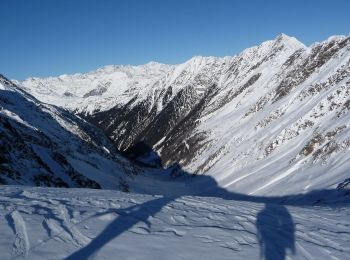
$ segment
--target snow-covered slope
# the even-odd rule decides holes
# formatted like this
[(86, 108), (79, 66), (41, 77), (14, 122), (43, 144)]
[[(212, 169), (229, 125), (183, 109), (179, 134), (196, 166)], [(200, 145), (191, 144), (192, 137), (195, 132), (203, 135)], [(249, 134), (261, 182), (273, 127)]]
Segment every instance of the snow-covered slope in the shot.
[[(102, 128), (115, 143), (119, 149), (128, 153), (140, 142), (147, 144), (160, 155), (163, 165), (167, 167), (179, 163), (188, 173), (203, 174), (214, 177), (220, 187), (251, 194), (292, 194), (320, 188), (335, 187), (349, 177), (350, 161), (349, 95), (350, 83), (350, 38), (343, 36), (333, 36), (323, 42), (307, 47), (294, 38), (281, 34), (275, 39), (250, 48), (235, 56), (222, 58), (210, 57), (195, 57), (182, 64), (174, 66), (158, 66), (139, 78), (139, 87), (132, 83), (132, 88), (112, 93), (112, 101), (101, 112), (97, 112), (106, 99), (97, 97), (89, 106), (80, 102), (64, 106), (84, 115), (86, 119)], [(47, 83), (48, 79), (36, 79), (32, 85), (29, 79), (21, 83), (23, 87), (39, 98), (51, 102), (52, 91), (61, 87), (60, 78), (56, 78)], [(72, 79), (64, 83), (65, 91), (68, 85), (73, 94), (83, 91), (81, 95), (88, 91), (98, 91), (99, 87), (90, 83), (88, 90), (73, 82), (82, 75), (65, 76)], [(37, 93), (44, 88), (50, 91), (49, 95)], [(103, 81), (105, 77), (103, 73), (96, 81)], [(62, 101), (67, 103), (70, 98), (63, 97)], [(119, 71), (110, 73), (119, 75)], [(61, 94), (53, 98), (62, 98)], [(148, 160), (146, 154), (142, 158)]]
[(43, 186), (107, 188), (117, 189), (123, 186), (125, 176), (133, 169), (128, 161), (119, 155), (111, 142), (104, 133), (85, 121), (69, 113), (61, 108), (46, 104), (39, 101), (19, 88), (0, 74), (0, 184), (19, 184)]
[(102, 190), (38, 188), (28, 188), (12, 186), (0, 186), (0, 241), (1, 259), (113, 259), (263, 259), (327, 259), (350, 259), (350, 220), (349, 197), (338, 200), (325, 201), (310, 207), (311, 201), (281, 204), (267, 204), (250, 201), (225, 200), (218, 198), (186, 196), (180, 197), (153, 196)]

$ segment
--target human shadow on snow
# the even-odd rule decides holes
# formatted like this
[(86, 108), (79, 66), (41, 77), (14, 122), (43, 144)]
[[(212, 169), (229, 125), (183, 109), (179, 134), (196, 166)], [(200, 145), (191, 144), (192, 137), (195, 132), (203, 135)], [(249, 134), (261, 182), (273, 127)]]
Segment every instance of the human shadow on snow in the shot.
[[(295, 246), (295, 225), (292, 217), (285, 206), (287, 205), (302, 206), (337, 207), (347, 206), (350, 202), (349, 198), (343, 197), (346, 195), (344, 191), (334, 189), (330, 190), (320, 190), (314, 191), (304, 194), (268, 197), (264, 196), (254, 196), (232, 192), (218, 186), (214, 178), (204, 175), (193, 175), (183, 170), (179, 164), (175, 164), (163, 170), (169, 177), (169, 181), (180, 182), (178, 183), (188, 182), (194, 186), (198, 185), (201, 187), (211, 187), (210, 190), (199, 193), (192, 193), (190, 189), (177, 196), (164, 195), (162, 197), (123, 209), (117, 209), (113, 211), (119, 216), (113, 221), (96, 237), (87, 245), (72, 254), (66, 258), (67, 260), (88, 259), (92, 257), (104, 246), (109, 242), (131, 228), (137, 223), (142, 222), (150, 226), (149, 218), (157, 214), (165, 206), (180, 197), (187, 196), (217, 197), (227, 200), (243, 201), (266, 204), (265, 206), (257, 215), (256, 221), (257, 237), (260, 247), (260, 257), (269, 260), (285, 260), (288, 250), (294, 255), (296, 251)], [(129, 156), (134, 159), (142, 156), (146, 153), (151, 153), (152, 160), (160, 162), (160, 158), (155, 157), (155, 152), (145, 144), (145, 143), (137, 144), (144, 151), (133, 151)], [(340, 198), (344, 198), (341, 203), (336, 203)], [(154, 165), (151, 161), (150, 165)]]
[(286, 207), (282, 205), (278, 204), (272, 204), (268, 203), (263, 210), (258, 213), (256, 220), (257, 236), (260, 247), (260, 258), (265, 258), (266, 260), (279, 259), (285, 259), (288, 248), (293, 255), (295, 252), (295, 225), (291, 216)]
[[(118, 217), (113, 221), (94, 239), (86, 246), (75, 252), (66, 258), (68, 260), (87, 259), (91, 258), (105, 245), (112, 240), (131, 228), (137, 223), (142, 222), (146, 224), (150, 228), (150, 223), (148, 219), (153, 216), (160, 211), (163, 207), (175, 199), (168, 197), (161, 197), (154, 200), (148, 201), (140, 205), (134, 205), (124, 209), (117, 209), (113, 211), (118, 214)], [(108, 212), (104, 214), (111, 214), (112, 212)]]

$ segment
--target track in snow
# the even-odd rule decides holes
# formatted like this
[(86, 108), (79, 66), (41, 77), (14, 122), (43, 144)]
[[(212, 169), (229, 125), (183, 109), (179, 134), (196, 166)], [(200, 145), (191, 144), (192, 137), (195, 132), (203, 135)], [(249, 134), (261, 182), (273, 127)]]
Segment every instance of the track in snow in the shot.
[(32, 188), (0, 186), (1, 218), (0, 227), (0, 247), (2, 259), (177, 259), (258, 259), (261, 255), (269, 259), (348, 259), (350, 255), (350, 211), (346, 203), (334, 208), (327, 206), (305, 206), (301, 207), (228, 200), (216, 198), (188, 196), (182, 197), (167, 197), (124, 193), (112, 191), (73, 189)]
[(9, 225), (12, 229), (15, 236), (13, 244), (13, 254), (14, 256), (18, 256), (27, 257), (29, 249), (30, 246), (25, 222), (22, 217), (20, 213), (16, 210), (14, 210), (14, 211), (7, 215), (6, 217)]

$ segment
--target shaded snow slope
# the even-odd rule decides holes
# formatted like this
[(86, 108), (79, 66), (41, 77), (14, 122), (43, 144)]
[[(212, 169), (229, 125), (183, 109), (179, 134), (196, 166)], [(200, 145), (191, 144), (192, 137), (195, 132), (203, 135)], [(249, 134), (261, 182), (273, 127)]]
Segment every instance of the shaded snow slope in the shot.
[(348, 259), (350, 255), (350, 211), (348, 207), (349, 199), (344, 198), (337, 201), (319, 203), (312, 207), (313, 200), (302, 203), (267, 204), (248, 201), (226, 200), (218, 198), (186, 196), (182, 197), (168, 197), (121, 193), (122, 192), (81, 189), (27, 188), (12, 186), (0, 186), (0, 247), (2, 259), (168, 259), (260, 259), (264, 257), (268, 259)]
[(44, 186), (69, 187), (82, 187), (118, 189), (124, 182), (126, 174), (132, 170), (130, 163), (118, 154), (113, 145), (104, 133), (78, 117), (69, 113), (61, 108), (43, 103), (37, 100), (0, 75), (0, 184), (18, 184)]

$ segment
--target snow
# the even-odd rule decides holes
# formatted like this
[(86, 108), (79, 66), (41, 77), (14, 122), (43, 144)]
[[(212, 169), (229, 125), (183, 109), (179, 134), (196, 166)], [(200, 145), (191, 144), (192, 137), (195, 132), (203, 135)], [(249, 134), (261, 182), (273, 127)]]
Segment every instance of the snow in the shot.
[[(228, 189), (253, 194), (294, 194), (306, 190), (333, 187), (348, 177), (349, 161), (349, 147), (344, 144), (350, 139), (349, 124), (349, 112), (338, 118), (336, 109), (331, 109), (330, 104), (336, 101), (336, 107), (341, 107), (349, 97), (349, 65), (350, 55), (349, 48), (344, 48), (318, 70), (307, 78), (304, 82), (296, 87), (289, 95), (274, 103), (270, 102), (271, 96), (285, 74), (290, 70), (282, 66), (296, 49), (290, 46), (251, 72), (250, 67), (258, 62), (261, 57), (267, 56), (274, 42), (266, 42), (261, 45), (247, 50), (237, 57), (241, 64), (251, 64), (242, 68), (233, 79), (226, 78), (228, 74), (223, 74), (220, 81), (222, 92), (211, 103), (209, 107), (231, 90), (238, 90), (252, 75), (261, 74), (257, 81), (249, 87), (250, 91), (243, 91), (239, 96), (216, 111), (210, 112), (201, 118), (201, 123), (194, 132), (207, 132), (207, 140), (212, 142), (210, 146), (193, 158), (190, 164), (184, 168), (189, 172), (196, 172), (199, 166), (206, 162), (209, 167), (204, 173), (215, 178), (219, 185)], [(332, 140), (344, 148), (321, 161), (312, 160), (312, 156), (299, 156), (301, 151), (317, 132), (325, 134), (343, 125), (346, 130), (335, 136)], [(312, 96), (305, 98), (299, 98), (302, 92), (317, 84), (329, 84), (329, 87)], [(344, 79), (338, 82), (330, 79), (335, 78), (334, 73), (342, 69), (347, 68)], [(264, 98), (267, 104), (259, 110), (257, 104)], [(313, 126), (299, 127), (308, 120), (313, 122)], [(304, 50), (301, 56), (307, 57), (309, 50)], [(270, 146), (272, 152), (266, 152)], [(329, 101), (332, 95), (333, 99)]]
[(289, 48), (294, 49), (304, 49), (307, 47), (304, 44), (299, 41), (294, 37), (289, 36), (283, 33), (281, 33), (277, 38), (284, 42), (284, 43), (288, 45)]
[(14, 186), (0, 186), (0, 210), (0, 247), (2, 259), (178, 259), (259, 259), (260, 254), (268, 259), (289, 259), (346, 259), (350, 257), (350, 248), (348, 243), (350, 238), (350, 211), (347, 207), (349, 200), (340, 202), (315, 206), (306, 205), (302, 206), (297, 205), (266, 204), (249, 201), (227, 200), (213, 197), (185, 196), (172, 197), (155, 195), (129, 194), (115, 191), (79, 189), (30, 188)]
[[(204, 109), (198, 125), (187, 137), (189, 139), (197, 133), (205, 133), (207, 146), (202, 150), (193, 152), (194, 156), (187, 165), (182, 165), (188, 173), (203, 173), (213, 177), (220, 187), (250, 194), (293, 194), (308, 190), (334, 187), (348, 177), (349, 161), (349, 113), (347, 109), (339, 116), (349, 97), (349, 63), (350, 59), (349, 42), (326, 62), (293, 88), (289, 94), (274, 102), (275, 91), (285, 80), (289, 86), (303, 76), (303, 66), (321, 55), (317, 50), (326, 49), (330, 42), (338, 43), (344, 40), (345, 36), (334, 36), (321, 43), (307, 47), (296, 39), (281, 33), (274, 39), (247, 49), (235, 56), (222, 58), (196, 56), (182, 64), (172, 66), (152, 62), (141, 66), (119, 66), (111, 65), (86, 74), (67, 75), (63, 78), (35, 79), (22, 82), (22, 87), (46, 102), (53, 102), (74, 111), (88, 114), (94, 111), (105, 110), (114, 106), (121, 107), (135, 97), (131, 107), (146, 101), (155, 105), (158, 114), (166, 108), (161, 94), (172, 88), (170, 100), (180, 91), (192, 85), (196, 91), (192, 95), (200, 98), (215, 83), (219, 91)], [(331, 138), (326, 138), (322, 144), (316, 144), (313, 153), (305, 156), (302, 151), (317, 133), (325, 136), (340, 127), (344, 129)], [(102, 96), (94, 96), (82, 99), (83, 95), (96, 88), (102, 82), (111, 84)], [(167, 139), (165, 135), (153, 147), (160, 156), (167, 149), (163, 145)], [(236, 97), (219, 107), (218, 105), (231, 93), (238, 93)], [(54, 93), (62, 88), (62, 92), (69, 90), (74, 97), (66, 97)], [(110, 137), (121, 136), (125, 130), (118, 127)], [(285, 65), (295, 53), (300, 53), (289, 66)], [(312, 95), (310, 89), (318, 86), (325, 86)], [(181, 140), (188, 150), (192, 148), (186, 140)], [(339, 148), (328, 154), (331, 144)], [(249, 80), (258, 75), (258, 79), (249, 86)], [(40, 93), (49, 90), (49, 95)], [(186, 110), (184, 105), (177, 110)], [(199, 170), (203, 164), (205, 171)], [(242, 88), (248, 83), (248, 88)], [(317, 55), (311, 56), (314, 51)], [(147, 110), (151, 111), (152, 105)]]
[(0, 77), (0, 140), (1, 148), (0, 155), (5, 166), (1, 165), (1, 181), (8, 184), (45, 185), (65, 185), (69, 187), (79, 187), (79, 185), (86, 185), (87, 176), (98, 183), (103, 188), (116, 189), (130, 167), (130, 163), (119, 155), (111, 142), (101, 131), (79, 118), (58, 107), (40, 102), (11, 83), (6, 78)]
[[(176, 65), (167, 65), (152, 61), (146, 64), (137, 66), (125, 65), (108, 65), (93, 71), (83, 74), (62, 75), (58, 77), (38, 78), (29, 78), (21, 82), (16, 81), (22, 88), (30, 93), (43, 102), (61, 106), (75, 112), (79, 112), (91, 114), (97, 111), (104, 111), (109, 109), (117, 104), (121, 105), (125, 104), (137, 95), (140, 100), (147, 98), (147, 93), (167, 86), (174, 85), (174, 95), (194, 77), (209, 65), (219, 65), (222, 63), (228, 62), (238, 56), (218, 58), (219, 57), (208, 57), (196, 56), (182, 64)], [(261, 45), (246, 49), (239, 56), (246, 56), (251, 60), (255, 57), (263, 56), (266, 52), (270, 50), (272, 45), (278, 42), (284, 44), (288, 49), (293, 50), (307, 47), (293, 37), (288, 36), (284, 34), (280, 34), (276, 39), (262, 43)], [(96, 96), (85, 96), (91, 91), (100, 87), (105, 86), (108, 90), (104, 93)], [(220, 67), (216, 69), (220, 71)]]
[[(131, 98), (133, 93), (135, 93), (135, 89), (139, 90), (151, 85), (174, 66), (154, 62), (150, 62), (146, 64), (137, 66), (125, 65), (108, 65), (93, 71), (84, 74), (62, 75), (58, 77), (38, 78), (29, 78), (22, 82), (17, 82), (25, 90), (37, 97), (41, 101), (47, 103), (61, 106), (74, 111), (89, 113), (99, 110), (106, 110), (114, 106), (117, 102), (126, 104)], [(88, 95), (94, 90), (105, 86), (106, 92), (96, 95)]]
[[(333, 50), (345, 36), (334, 36), (321, 43), (307, 47), (293, 37), (282, 34), (274, 39), (247, 49), (235, 56), (222, 58), (197, 56), (182, 64), (171, 66), (152, 62), (141, 66), (120, 66), (110, 65), (89, 73), (64, 76), (59, 78), (37, 79), (29, 79), (21, 83), (23, 88), (45, 102), (58, 104), (73, 111), (87, 114), (117, 106), (121, 107), (134, 98), (131, 107), (145, 100), (155, 106), (158, 114), (167, 107), (160, 94), (171, 88), (171, 99), (181, 90), (193, 85), (195, 91), (192, 95), (200, 98), (213, 84), (217, 84), (218, 92), (204, 109), (198, 125), (187, 137), (189, 139), (197, 133), (205, 133), (207, 146), (202, 150), (191, 152), (195, 155), (186, 165), (182, 165), (188, 173), (203, 173), (214, 178), (220, 187), (249, 194), (271, 195), (294, 194), (307, 190), (333, 188), (349, 177), (347, 171), (350, 167), (349, 154), (350, 148), (349, 111), (344, 108), (349, 96), (349, 64), (350, 58), (349, 41), (326, 62), (303, 80), (303, 67), (309, 62), (316, 60), (323, 53), (318, 53), (319, 49), (326, 51), (330, 42), (334, 42)], [(300, 80), (286, 96), (278, 100), (274, 100), (278, 88), (284, 82), (288, 86)], [(317, 134), (323, 135), (325, 142), (316, 143), (311, 154), (305, 155), (303, 151)], [(108, 90), (100, 96), (83, 97), (86, 93), (97, 88), (102, 82)], [(154, 147), (160, 156), (167, 149), (163, 145), (167, 137), (162, 135)], [(238, 93), (233, 99), (221, 106), (217, 106), (231, 93)], [(124, 130), (118, 127), (110, 137), (121, 136)], [(72, 93), (73, 97), (61, 96), (67, 89)], [(186, 140), (181, 140), (188, 150), (192, 148)], [(258, 79), (249, 85), (249, 80), (258, 75)], [(329, 134), (337, 130), (336, 136), (328, 138)], [(288, 66), (289, 59), (299, 53)], [(312, 92), (318, 85), (320, 90)], [(185, 110), (184, 106), (175, 109)], [(344, 127), (340, 132), (336, 129)], [(147, 110), (151, 111), (152, 105)]]
[[(349, 195), (345, 196), (337, 187), (349, 178), (350, 160), (350, 114), (346, 107), (349, 97), (350, 54), (349, 41), (324, 63), (309, 74), (302, 69), (323, 54), (316, 51), (335, 41), (333, 48), (345, 37), (336, 35), (323, 42), (307, 47), (292, 37), (282, 34), (275, 39), (248, 49), (233, 57), (195, 57), (184, 63), (173, 66), (152, 62), (139, 66), (110, 65), (85, 74), (64, 75), (44, 79), (32, 78), (20, 83), (22, 88), (28, 91), (41, 101), (61, 106), (77, 113), (90, 114), (117, 106), (122, 106), (134, 99), (132, 106), (146, 100), (153, 104), (159, 113), (166, 107), (160, 94), (171, 88), (171, 98), (188, 86), (193, 86), (193, 100), (200, 99), (213, 84), (217, 84), (218, 92), (204, 109), (196, 127), (180, 142), (195, 156), (181, 168), (183, 176), (172, 178), (171, 173), (185, 158), (166, 169), (135, 167), (136, 175), (122, 175), (131, 163), (113, 154), (113, 147), (106, 141), (96, 144), (93, 136), (83, 131), (82, 122), (78, 123), (60, 108), (39, 102), (25, 93), (21, 93), (33, 106), (14, 100), (1, 106), (0, 115), (34, 131), (44, 131), (57, 145), (71, 167), (108, 190), (62, 189), (0, 186), (0, 248), (4, 259), (26, 258), (31, 259), (112, 259), (257, 259), (262, 256), (269, 259), (350, 259)], [(60, 167), (50, 154), (50, 150), (34, 142), (29, 145), (35, 154), (58, 176), (70, 183)], [(162, 136), (154, 147), (155, 151), (140, 158), (141, 162), (152, 164), (166, 149), (167, 136)], [(207, 145), (202, 150), (192, 151), (193, 143), (187, 141), (197, 133), (205, 133)], [(283, 82), (293, 89), (277, 100), (276, 92)], [(122, 178), (128, 185), (129, 194), (115, 191)], [(81, 143), (82, 139), (100, 151), (96, 153)], [(18, 92), (21, 90), (0, 84), (0, 89)], [(225, 98), (233, 93), (238, 94), (226, 103)], [(288, 65), (289, 60), (295, 53), (300, 54)], [(177, 109), (184, 109), (187, 104), (182, 104)]]
[(100, 184), (102, 188), (107, 189), (117, 189), (121, 173), (123, 172), (123, 168), (117, 163), (107, 159), (97, 154), (90, 154), (81, 156), (80, 154), (74, 154), (74, 156), (67, 156), (66, 158), (68, 162), (72, 165), (75, 170), (84, 174), (88, 178), (95, 181)]

